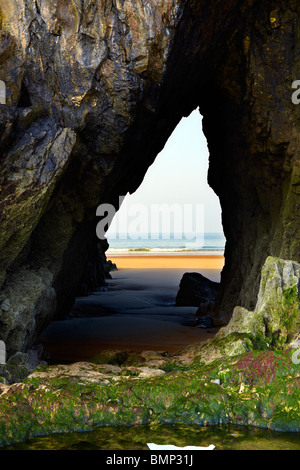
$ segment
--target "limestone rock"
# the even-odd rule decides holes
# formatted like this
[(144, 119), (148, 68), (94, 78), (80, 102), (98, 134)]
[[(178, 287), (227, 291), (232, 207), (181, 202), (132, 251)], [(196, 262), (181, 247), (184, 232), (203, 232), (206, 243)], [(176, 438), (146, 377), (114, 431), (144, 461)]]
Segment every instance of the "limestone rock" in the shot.
[(135, 377), (140, 379), (160, 376), (166, 374), (163, 370), (153, 367), (122, 366), (122, 367), (110, 364), (97, 364), (89, 362), (78, 362), (68, 365), (57, 365), (45, 367), (37, 367), (32, 373), (28, 375), (28, 379), (65, 379), (75, 379), (78, 384), (92, 384), (107, 385), (128, 378)]
[(83, 362), (80, 362), (69, 365), (64, 365), (50, 366), (46, 368), (38, 368), (29, 375), (28, 378), (45, 378), (49, 379), (54, 378), (75, 378), (78, 383), (93, 383), (101, 385), (106, 385), (109, 383), (109, 379), (114, 379), (120, 375), (121, 370), (118, 366), (106, 365), (101, 366)]

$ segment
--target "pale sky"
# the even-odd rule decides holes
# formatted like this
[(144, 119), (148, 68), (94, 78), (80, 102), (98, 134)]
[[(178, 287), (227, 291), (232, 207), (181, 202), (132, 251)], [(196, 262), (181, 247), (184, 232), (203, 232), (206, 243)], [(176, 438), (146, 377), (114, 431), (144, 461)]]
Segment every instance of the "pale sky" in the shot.
[(221, 214), (219, 199), (208, 185), (207, 181), (208, 161), (208, 151), (206, 139), (202, 131), (202, 117), (197, 109), (187, 118), (183, 118), (167, 142), (164, 148), (148, 170), (142, 183), (135, 193), (131, 195), (127, 195), (121, 208), (116, 215), (108, 232), (107, 237), (111, 233), (125, 233), (129, 222), (133, 220), (133, 215), (140, 211), (139, 217), (147, 211), (151, 212), (153, 204), (184, 205), (188, 204), (192, 214), (196, 218), (196, 206), (203, 205), (204, 232), (215, 232), (222, 233)]

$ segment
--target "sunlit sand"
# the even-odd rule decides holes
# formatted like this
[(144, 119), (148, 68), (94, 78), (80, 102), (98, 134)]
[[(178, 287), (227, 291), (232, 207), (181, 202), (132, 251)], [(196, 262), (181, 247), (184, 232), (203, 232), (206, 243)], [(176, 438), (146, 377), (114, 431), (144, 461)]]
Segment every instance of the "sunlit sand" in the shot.
[(118, 269), (151, 269), (155, 268), (158, 269), (171, 268), (192, 270), (211, 269), (220, 271), (224, 265), (224, 255), (193, 255), (179, 254), (173, 255), (155, 255), (151, 254), (147, 255), (138, 254), (132, 255), (107, 256), (111, 261), (117, 265)]

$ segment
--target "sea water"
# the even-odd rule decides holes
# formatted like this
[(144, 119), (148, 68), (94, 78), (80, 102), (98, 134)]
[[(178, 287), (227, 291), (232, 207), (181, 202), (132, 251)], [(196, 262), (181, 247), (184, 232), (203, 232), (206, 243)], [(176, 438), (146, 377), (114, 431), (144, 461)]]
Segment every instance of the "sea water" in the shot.
[(146, 254), (165, 254), (180, 253), (185, 254), (192, 252), (202, 254), (206, 252), (214, 254), (223, 254), (226, 240), (223, 233), (187, 234), (152, 233), (132, 234), (128, 233), (124, 234), (111, 234), (106, 238), (109, 244), (109, 248), (107, 254)]
[(23, 442), (2, 448), (9, 450), (113, 450), (117, 451), (132, 450), (148, 450), (147, 441), (162, 445), (170, 444), (178, 447), (191, 446), (204, 446), (215, 445), (215, 450), (300, 450), (300, 433), (286, 433), (251, 427), (228, 425), (203, 427), (187, 425), (177, 425), (135, 426), (129, 427), (122, 426), (118, 427), (99, 427), (90, 432), (58, 434), (42, 437), (31, 438)]

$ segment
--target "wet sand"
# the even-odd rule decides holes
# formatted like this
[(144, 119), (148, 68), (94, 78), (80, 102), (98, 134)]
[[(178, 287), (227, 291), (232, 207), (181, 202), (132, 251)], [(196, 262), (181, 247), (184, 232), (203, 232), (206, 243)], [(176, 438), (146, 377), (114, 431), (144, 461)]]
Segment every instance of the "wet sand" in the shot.
[(219, 329), (214, 328), (208, 329), (196, 328), (195, 314), (198, 307), (175, 307), (175, 301), (181, 278), (185, 272), (199, 272), (213, 281), (220, 281), (220, 272), (224, 262), (222, 256), (202, 256), (194, 257), (178, 255), (158, 256), (132, 256), (108, 257), (118, 266), (118, 270), (111, 273), (112, 278), (108, 283), (108, 290), (104, 292), (96, 292), (86, 297), (77, 298), (72, 311), (74, 317), (66, 320), (51, 322), (39, 340), (48, 354), (51, 362), (72, 362), (90, 359), (102, 349), (128, 349), (138, 351), (150, 350), (167, 352), (172, 355), (188, 345), (198, 343), (214, 336)]

